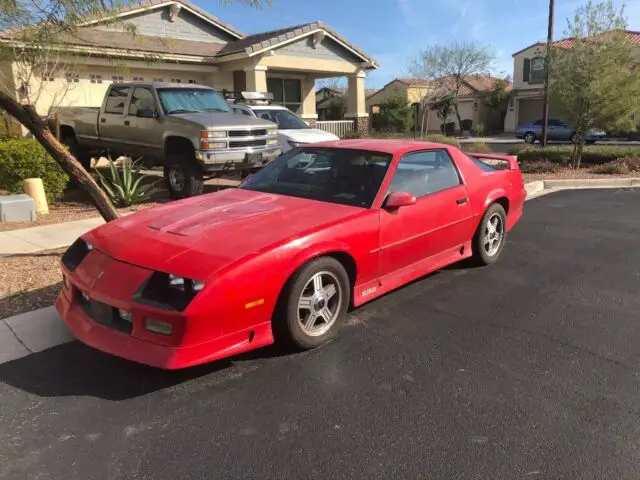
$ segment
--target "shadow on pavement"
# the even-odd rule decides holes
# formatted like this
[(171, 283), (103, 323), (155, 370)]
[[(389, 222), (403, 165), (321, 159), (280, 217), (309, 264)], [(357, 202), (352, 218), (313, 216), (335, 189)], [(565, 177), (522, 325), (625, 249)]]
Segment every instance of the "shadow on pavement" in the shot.
[[(14, 294), (0, 299), (0, 308), (3, 318), (9, 317), (23, 313), (50, 306), (54, 303), (61, 289), (61, 281), (57, 283), (43, 287)], [(30, 254), (24, 256), (32, 256)]]
[(28, 393), (43, 397), (88, 396), (113, 401), (120, 401), (144, 395), (200, 377), (227, 369), (239, 362), (282, 356), (289, 353), (275, 346), (268, 347), (227, 359), (183, 370), (171, 371), (157, 369), (125, 360), (93, 349), (75, 341), (0, 365), (0, 381)]

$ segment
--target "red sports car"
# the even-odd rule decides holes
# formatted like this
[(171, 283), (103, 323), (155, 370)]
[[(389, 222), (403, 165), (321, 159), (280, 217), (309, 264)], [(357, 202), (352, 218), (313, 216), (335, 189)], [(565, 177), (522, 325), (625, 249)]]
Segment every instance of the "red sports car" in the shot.
[(64, 285), (55, 306), (75, 336), (92, 347), (137, 362), (168, 369), (178, 369), (204, 363), (281, 341), (302, 349), (316, 348), (335, 335), (350, 306), (359, 306), (428, 273), (471, 256), (484, 265), (495, 263), (504, 248), (507, 233), (521, 217), (525, 195), (523, 179), (515, 158), (497, 155), (467, 154), (452, 146), (414, 141), (376, 140), (347, 140), (299, 146), (277, 158), (237, 188), (181, 200), (124, 217), (88, 232), (71, 245), (62, 258)]

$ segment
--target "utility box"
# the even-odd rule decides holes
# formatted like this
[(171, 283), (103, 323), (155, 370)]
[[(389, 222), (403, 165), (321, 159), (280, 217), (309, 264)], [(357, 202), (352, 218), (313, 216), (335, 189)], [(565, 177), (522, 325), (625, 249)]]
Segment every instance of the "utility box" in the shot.
[(37, 218), (35, 208), (35, 202), (29, 195), (23, 194), (16, 195), (0, 195), (0, 222), (4, 223), (9, 222), (15, 222), (36, 221)]

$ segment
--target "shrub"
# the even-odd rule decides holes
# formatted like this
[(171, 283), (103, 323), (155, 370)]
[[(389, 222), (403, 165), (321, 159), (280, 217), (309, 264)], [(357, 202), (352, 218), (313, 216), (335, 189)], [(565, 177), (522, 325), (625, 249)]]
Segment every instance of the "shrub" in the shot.
[(485, 134), (485, 128), (484, 123), (480, 122), (476, 125), (476, 126), (474, 130), (475, 131), (475, 135), (479, 137), (483, 137)]
[(523, 144), (515, 146), (509, 149), (507, 153), (509, 155), (519, 155), (521, 151), (522, 152), (531, 152), (537, 150), (533, 145), (527, 144)]
[(28, 178), (41, 178), (43, 182), (45, 191), (48, 201), (55, 201), (61, 197), (68, 182), (69, 177), (37, 141), (25, 139), (0, 142), (0, 189), (13, 193), (23, 193), (23, 181)]
[(119, 166), (109, 157), (109, 167), (106, 174), (101, 173), (99, 168), (95, 170), (99, 181), (105, 191), (115, 205), (119, 207), (127, 207), (145, 201), (154, 193), (156, 182), (146, 182), (149, 176), (139, 173), (142, 166), (141, 160), (133, 161), (129, 158), (125, 158)]
[(535, 161), (519, 162), (521, 171), (523, 173), (533, 174), (556, 173), (562, 170), (562, 165), (548, 161), (547, 159), (542, 161)]
[(473, 123), (471, 119), (463, 119), (461, 122), (461, 126), (463, 131), (467, 131), (471, 132), (472, 130)]
[(7, 114), (0, 112), (0, 141), (6, 141), (14, 139), (19, 139), (22, 137), (22, 133), (20, 124)]
[[(640, 153), (640, 149), (632, 147), (623, 147), (595, 145), (593, 146), (585, 146), (583, 151), (581, 163), (587, 165), (598, 165), (610, 162), (625, 157), (636, 157)], [(561, 145), (559, 146), (551, 146), (543, 148), (534, 148), (530, 150), (522, 150), (517, 153), (519, 161), (541, 161), (545, 160), (567, 166), (571, 164), (571, 156), (573, 149), (573, 145)]]
[(460, 142), (454, 137), (450, 137), (443, 135), (435, 134), (431, 134), (425, 136), (423, 140), (428, 142), (439, 143), (454, 146), (460, 149)]
[(629, 172), (634, 173), (640, 173), (640, 156), (636, 155), (636, 156), (623, 157), (616, 160), (619, 164), (625, 165), (629, 171)]
[(462, 147), (463, 150), (467, 152), (480, 153), (492, 153), (491, 148), (486, 143), (482, 142), (476, 142), (469, 144), (464, 144)]
[(446, 124), (442, 124), (440, 125), (441, 133), (448, 136), (452, 136), (455, 134), (456, 126), (455, 122), (447, 122)]
[(632, 157), (625, 157), (614, 160), (614, 161), (592, 167), (589, 172), (599, 174), (610, 174), (627, 175), (631, 173), (640, 173), (640, 157), (636, 156)]

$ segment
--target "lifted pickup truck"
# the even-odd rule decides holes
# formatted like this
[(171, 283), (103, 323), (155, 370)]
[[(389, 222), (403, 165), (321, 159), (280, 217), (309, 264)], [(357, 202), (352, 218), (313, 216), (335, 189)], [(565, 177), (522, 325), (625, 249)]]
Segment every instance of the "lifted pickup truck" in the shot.
[(172, 198), (184, 198), (202, 193), (204, 179), (238, 171), (246, 174), (259, 169), (281, 154), (277, 127), (272, 121), (234, 114), (224, 98), (215, 90), (208, 87), (190, 84), (127, 82), (111, 85), (105, 94), (102, 107), (66, 107), (58, 110), (61, 140), (85, 167), (89, 169), (91, 156), (109, 154), (112, 158), (127, 156), (142, 160), (147, 167), (164, 165), (164, 175)]

